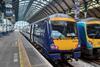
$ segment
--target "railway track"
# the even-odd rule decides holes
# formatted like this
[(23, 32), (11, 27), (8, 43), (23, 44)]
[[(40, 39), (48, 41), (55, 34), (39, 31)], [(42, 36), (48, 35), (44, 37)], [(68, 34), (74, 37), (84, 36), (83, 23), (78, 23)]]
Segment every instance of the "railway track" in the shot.
[(100, 60), (93, 60), (93, 62), (99, 65), (100, 65)]
[(70, 64), (66, 61), (62, 62), (60, 62), (57, 64), (58, 65), (54, 67), (74, 67), (74, 66)]
[(78, 60), (80, 61), (67, 62), (61, 62), (58, 64), (59, 65), (55, 67), (100, 67), (100, 60), (91, 60), (93, 61), (87, 60), (88, 61)]
[(93, 67), (100, 67), (100, 60), (93, 60), (89, 63), (93, 65), (95, 66)]
[(100, 60), (94, 59), (88, 59), (84, 58), (86, 59), (82, 58), (81, 60), (83, 60), (83, 61), (88, 63), (94, 66), (95, 67), (100, 67)]

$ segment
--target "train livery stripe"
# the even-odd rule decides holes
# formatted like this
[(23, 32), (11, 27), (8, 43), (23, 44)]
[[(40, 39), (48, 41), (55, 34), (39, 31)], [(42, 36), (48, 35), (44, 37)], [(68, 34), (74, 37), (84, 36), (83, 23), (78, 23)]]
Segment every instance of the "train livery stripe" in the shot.
[(76, 21), (72, 18), (64, 18), (60, 17), (56, 17), (54, 18), (50, 18), (51, 21), (69, 21), (74, 22)]
[(100, 21), (89, 21), (87, 22), (85, 23), (87, 24), (100, 24)]

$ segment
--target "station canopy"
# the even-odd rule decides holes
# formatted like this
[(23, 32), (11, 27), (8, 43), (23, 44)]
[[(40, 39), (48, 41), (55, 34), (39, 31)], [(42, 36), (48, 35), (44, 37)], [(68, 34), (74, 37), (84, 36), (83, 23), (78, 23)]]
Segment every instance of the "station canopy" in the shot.
[[(74, 17), (74, 11), (75, 1), (79, 1), (80, 6), (78, 7), (80, 7), (79, 11), (80, 9), (80, 13), (79, 17), (82, 18), (84, 18), (86, 13), (86, 17), (95, 17), (100, 18), (100, 0), (18, 0), (20, 1), (16, 0), (12, 0), (13, 4), (14, 5), (16, 5), (17, 2), (17, 6), (14, 6), (15, 11), (15, 13), (19, 16), (15, 16), (18, 17), (18, 20), (23, 20), (27, 21), (31, 23), (47, 16), (51, 15), (55, 13), (62, 13), (67, 14), (73, 17)], [(4, 0), (7, 1), (12, 1), (10, 0)], [(15, 8), (16, 7), (18, 8)]]

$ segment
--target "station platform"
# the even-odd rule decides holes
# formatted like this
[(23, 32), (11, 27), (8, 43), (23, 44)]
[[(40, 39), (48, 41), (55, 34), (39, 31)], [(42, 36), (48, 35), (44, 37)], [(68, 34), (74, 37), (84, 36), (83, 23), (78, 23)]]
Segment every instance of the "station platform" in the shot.
[(0, 67), (53, 67), (39, 52), (29, 43), (27, 39), (25, 39), (25, 37), (18, 32), (15, 32), (11, 33), (5, 36), (0, 37)]

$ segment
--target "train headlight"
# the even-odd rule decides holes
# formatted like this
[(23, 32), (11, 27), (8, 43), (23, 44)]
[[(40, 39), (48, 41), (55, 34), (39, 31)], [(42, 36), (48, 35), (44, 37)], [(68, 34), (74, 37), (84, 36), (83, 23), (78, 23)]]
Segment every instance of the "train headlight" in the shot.
[(79, 49), (81, 46), (79, 43), (78, 45)]
[(52, 48), (50, 49), (57, 49), (59, 48), (55, 45), (53, 43), (50, 47)]
[(93, 47), (93, 42), (91, 41), (89, 41), (90, 47)]
[(92, 45), (94, 44), (90, 41), (88, 42)]

